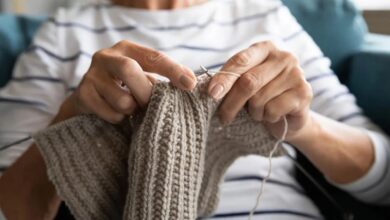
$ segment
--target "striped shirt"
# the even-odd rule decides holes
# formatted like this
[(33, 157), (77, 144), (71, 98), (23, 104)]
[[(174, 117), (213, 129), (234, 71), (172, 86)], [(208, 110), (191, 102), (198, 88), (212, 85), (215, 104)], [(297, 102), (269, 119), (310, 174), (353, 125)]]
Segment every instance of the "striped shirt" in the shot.
[[(342, 85), (331, 69), (329, 59), (325, 57), (310, 37), (297, 22), (280, 0), (214, 0), (189, 8), (166, 11), (149, 11), (141, 9), (126, 8), (104, 3), (59, 10), (54, 17), (46, 22), (41, 28), (30, 47), (21, 55), (14, 69), (13, 77), (6, 87), (0, 90), (0, 146), (27, 136), (33, 132), (46, 127), (57, 112), (62, 102), (77, 86), (91, 63), (91, 56), (100, 49), (110, 47), (119, 41), (124, 39), (163, 51), (172, 58), (196, 71), (201, 64), (212, 70), (218, 70), (229, 57), (256, 42), (270, 40), (284, 50), (292, 52), (298, 59), (308, 81), (312, 86), (314, 97), (311, 107), (313, 111), (338, 121), (363, 129), (370, 135), (375, 147), (375, 162), (367, 174), (355, 182), (344, 185), (336, 185), (362, 200), (375, 203), (390, 203), (390, 180), (389, 159), (390, 155), (388, 138), (364, 115), (346, 86)], [(273, 158), (273, 168), (270, 180), (265, 187), (260, 206), (256, 211), (254, 219), (322, 219), (318, 209), (295, 179), (293, 163), (285, 157)], [(259, 156), (246, 156), (238, 159), (228, 170), (221, 188), (220, 203), (212, 219), (245, 219), (255, 203), (255, 197), (259, 189), (262, 178), (266, 175), (268, 167), (267, 159)], [(31, 142), (25, 142), (0, 152), (0, 170), (4, 170), (24, 152)]]

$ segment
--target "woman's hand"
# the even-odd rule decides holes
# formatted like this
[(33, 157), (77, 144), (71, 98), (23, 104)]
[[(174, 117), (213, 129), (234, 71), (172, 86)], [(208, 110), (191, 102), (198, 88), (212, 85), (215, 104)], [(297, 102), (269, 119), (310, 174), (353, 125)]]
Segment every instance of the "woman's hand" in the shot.
[(289, 126), (289, 130), (287, 136), (287, 140), (291, 139), (298, 135), (303, 128), (308, 124), (310, 112), (309, 108), (312, 98), (312, 91), (310, 85), (306, 81), (296, 58), (290, 53), (280, 50), (271, 42), (267, 41), (257, 43), (231, 57), (224, 65), (221, 71), (234, 72), (241, 76), (238, 78), (229, 74), (220, 73), (213, 77), (208, 89), (209, 94), (215, 99), (220, 99), (224, 97), (219, 109), (219, 115), (222, 122), (227, 123), (231, 122), (247, 102), (248, 106), (248, 112), (255, 120), (263, 122), (273, 135), (280, 137), (284, 126), (282, 118), (286, 116)]
[(117, 123), (121, 121), (125, 115), (130, 115), (138, 108), (142, 108), (146, 106), (151, 95), (152, 89), (153, 78), (150, 74), (151, 72), (160, 74), (170, 79), (173, 84), (179, 88), (186, 90), (192, 89), (196, 84), (196, 78), (191, 70), (177, 63), (162, 53), (155, 50), (126, 41), (122, 41), (110, 48), (101, 50), (94, 54), (90, 67), (77, 89), (63, 104), (61, 110), (68, 112), (64, 115), (71, 116), (83, 113), (95, 114), (106, 121), (113, 123)]
[[(178, 64), (160, 52), (125, 41), (122, 41), (111, 48), (101, 50), (94, 55), (89, 69), (75, 92), (65, 100), (51, 125), (82, 113), (93, 113), (106, 120), (113, 123), (121, 121), (125, 115), (133, 113), (137, 108), (146, 106), (151, 95), (152, 85), (148, 72), (158, 73), (169, 78), (173, 84), (182, 89), (192, 89), (196, 83), (196, 79), (191, 70)], [(3, 175), (0, 180), (0, 204), (3, 212), (10, 219), (53, 219), (56, 215), (61, 202), (52, 183), (48, 180), (44, 161), (37, 147), (33, 144)]]

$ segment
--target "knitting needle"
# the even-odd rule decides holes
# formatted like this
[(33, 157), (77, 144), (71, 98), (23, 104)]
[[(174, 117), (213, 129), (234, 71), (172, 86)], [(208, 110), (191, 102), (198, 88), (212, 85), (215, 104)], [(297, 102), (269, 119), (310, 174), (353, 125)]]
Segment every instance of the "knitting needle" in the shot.
[(241, 75), (237, 73), (233, 72), (225, 71), (220, 70), (215, 72), (214, 71), (210, 71), (210, 70), (201, 65), (200, 66), (201, 70), (196, 74), (200, 75), (202, 74), (206, 74), (210, 77), (212, 77), (216, 74), (223, 74), (232, 76), (238, 78), (240, 78)]
[(212, 76), (207, 68), (206, 68), (202, 65), (200, 65), (201, 72), (200, 70), (199, 74), (207, 74), (209, 77), (213, 77)]

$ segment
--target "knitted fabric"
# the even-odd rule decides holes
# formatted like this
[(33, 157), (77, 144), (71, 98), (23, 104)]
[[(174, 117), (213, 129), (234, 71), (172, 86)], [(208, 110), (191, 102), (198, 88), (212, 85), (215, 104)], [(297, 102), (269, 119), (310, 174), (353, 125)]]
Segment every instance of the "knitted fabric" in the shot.
[[(76, 219), (88, 220), (139, 219), (193, 220), (198, 217), (211, 215), (218, 204), (218, 187), (228, 166), (238, 157), (250, 154), (267, 155), (276, 141), (260, 123), (251, 120), (243, 109), (231, 124), (222, 127), (214, 114), (218, 105), (204, 93), (201, 85), (191, 92), (180, 91), (167, 83), (158, 83), (154, 87), (147, 111), (119, 125), (112, 125), (94, 116), (79, 116), (48, 128), (34, 135), (34, 139), (42, 154), (47, 166), (49, 176), (61, 198), (65, 201)], [(277, 150), (276, 155), (281, 153)]]

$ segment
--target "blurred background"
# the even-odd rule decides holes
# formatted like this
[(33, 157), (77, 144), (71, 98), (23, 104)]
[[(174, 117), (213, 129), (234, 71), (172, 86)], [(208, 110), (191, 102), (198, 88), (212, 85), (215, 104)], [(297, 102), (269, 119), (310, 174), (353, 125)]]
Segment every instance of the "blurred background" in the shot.
[(363, 10), (363, 14), (369, 26), (370, 31), (374, 33), (390, 34), (390, 0), (354, 0), (360, 9)]
[[(55, 11), (57, 7), (66, 7), (70, 6), (74, 4), (82, 4), (88, 2), (95, 2), (100, 0), (0, 0), (0, 10), (3, 12), (9, 12), (21, 14), (36, 15), (49, 15)], [(350, 0), (354, 1), (363, 12), (365, 18), (369, 26), (369, 31), (375, 33), (390, 34), (390, 0)]]
[(21, 14), (36, 15), (49, 15), (53, 13), (58, 7), (67, 7), (76, 4), (81, 4), (91, 2), (96, 2), (99, 0), (0, 0), (0, 9), (4, 12), (9, 12)]

